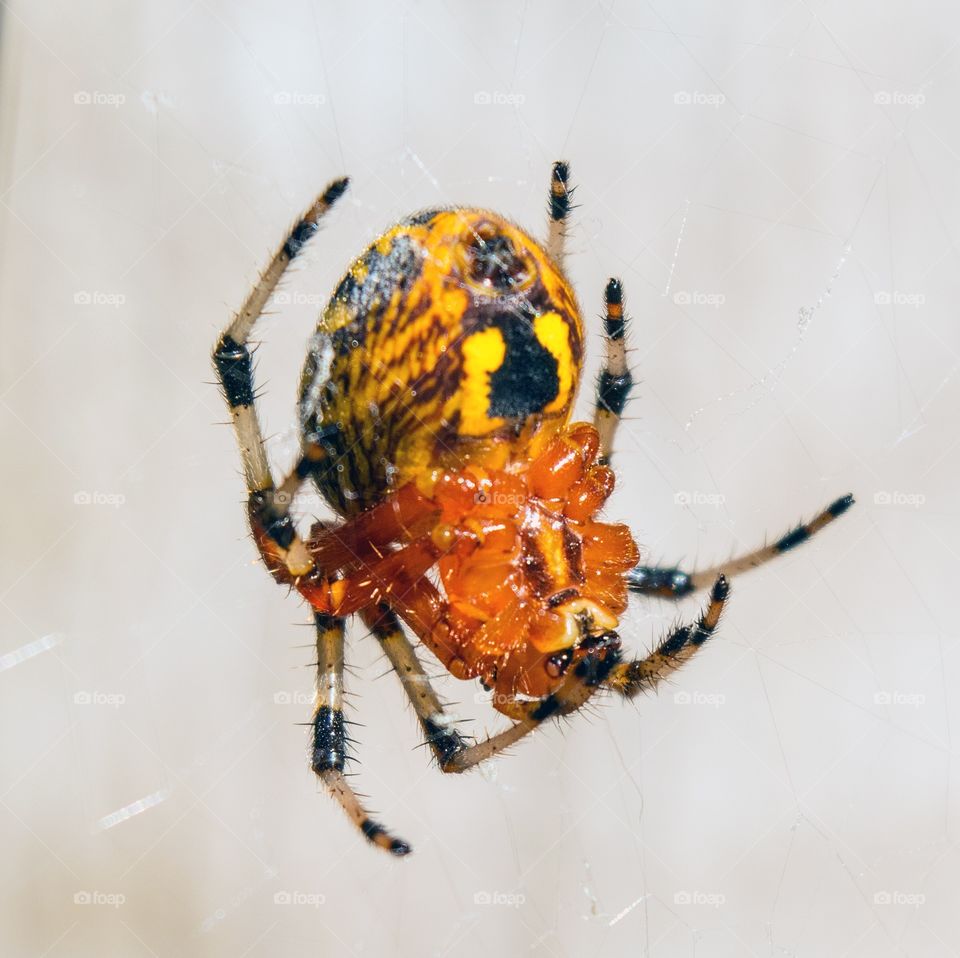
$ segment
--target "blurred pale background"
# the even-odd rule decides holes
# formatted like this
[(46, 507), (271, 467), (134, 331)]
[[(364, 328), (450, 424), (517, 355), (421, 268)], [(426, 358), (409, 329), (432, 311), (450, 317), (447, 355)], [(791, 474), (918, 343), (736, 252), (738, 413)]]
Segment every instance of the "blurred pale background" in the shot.
[[(0, 420), (3, 436), (0, 842), (4, 860), (0, 934), (3, 956), (246, 956), (357, 955), (944, 956), (960, 954), (958, 764), (960, 637), (957, 614), (960, 355), (960, 15), (950, 2), (510, 3), (78, 3), (9, 1), (2, 8), (0, 207)], [(312, 681), (306, 611), (265, 576), (246, 537), (237, 454), (207, 358), (215, 337), (299, 212), (331, 177), (349, 172), (354, 185), (260, 328), (259, 379), (272, 459), (283, 468), (293, 455), (296, 375), (317, 310), (351, 256), (397, 216), (435, 202), (487, 205), (541, 231), (550, 161), (569, 159), (578, 188), (569, 269), (593, 328), (588, 383), (596, 372), (601, 288), (612, 273), (626, 282), (638, 383), (616, 461), (621, 482), (609, 514), (631, 521), (650, 557), (702, 565), (776, 534), (847, 490), (859, 504), (817, 542), (736, 583), (720, 638), (663, 693), (628, 706), (610, 702), (536, 736), (485, 773), (449, 780), (430, 767), (411, 714), (372, 641), (356, 630), (348, 653), (361, 787), (384, 820), (415, 845), (415, 856), (397, 863), (364, 845), (317, 786), (304, 760)], [(640, 650), (701, 598), (683, 604), (637, 603), (622, 632)], [(497, 726), (473, 685), (443, 682), (461, 714)]]

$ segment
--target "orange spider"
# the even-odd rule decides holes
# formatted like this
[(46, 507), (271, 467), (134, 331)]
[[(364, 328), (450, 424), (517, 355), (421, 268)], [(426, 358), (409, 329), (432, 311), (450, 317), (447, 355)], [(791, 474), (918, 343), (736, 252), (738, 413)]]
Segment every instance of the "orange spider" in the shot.
[[(317, 702), (313, 720), (312, 767), (370, 842), (403, 856), (411, 847), (371, 820), (344, 775), (347, 753), (342, 705), (345, 618), (355, 613), (373, 630), (402, 682), (442, 770), (460, 773), (513, 744), (546, 719), (576, 711), (602, 686), (629, 697), (654, 686), (689, 659), (715, 630), (730, 588), (718, 568), (691, 575), (678, 569), (638, 565), (640, 554), (628, 527), (598, 518), (616, 483), (609, 462), (614, 433), (633, 382), (626, 358), (622, 287), (612, 278), (606, 288), (606, 363), (598, 383), (594, 423), (568, 423), (583, 367), (584, 333), (576, 298), (563, 273), (565, 226), (570, 207), (567, 164), (556, 162), (552, 172), (547, 246), (490, 211), (464, 208), (427, 210), (409, 217), (382, 234), (349, 268), (322, 314), (309, 348), (300, 390), (301, 457), (289, 477), (277, 485), (270, 473), (255, 408), (249, 335), (282, 275), (348, 185), (345, 178), (331, 184), (292, 232), (215, 348), (213, 359), (236, 427), (249, 495), (249, 519), (260, 554), (274, 579), (299, 591), (315, 612), (318, 658)], [(478, 679), (493, 692), (493, 706), (514, 721), (507, 730), (471, 745), (456, 730), (427, 679), (401, 621), (457, 679)], [(709, 604), (696, 623), (675, 628), (644, 658), (624, 661), (617, 628), (629, 591), (678, 598), (712, 582)], [(850, 506), (847, 495), (779, 541), (724, 564), (728, 574), (754, 567), (803, 541)], [(302, 538), (289, 511), (296, 492), (311, 480), (343, 521), (317, 524)]]

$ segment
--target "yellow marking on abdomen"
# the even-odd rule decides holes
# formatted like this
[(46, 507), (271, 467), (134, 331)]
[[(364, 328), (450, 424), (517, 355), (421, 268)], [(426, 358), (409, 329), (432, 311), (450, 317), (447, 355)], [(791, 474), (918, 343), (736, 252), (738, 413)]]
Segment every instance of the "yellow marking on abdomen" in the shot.
[(494, 326), (468, 336), (463, 345), (463, 377), (461, 385), (462, 400), (460, 404), (461, 420), (459, 431), (463, 434), (474, 436), (486, 434), (503, 424), (503, 419), (489, 417), (488, 412), (490, 401), (490, 375), (502, 365), (506, 354), (506, 346), (502, 333)]
[(552, 413), (562, 410), (570, 401), (574, 378), (574, 362), (569, 340), (569, 327), (559, 313), (549, 312), (536, 317), (534, 321), (534, 332), (539, 342), (557, 360), (558, 390), (556, 398), (543, 409), (543, 413)]

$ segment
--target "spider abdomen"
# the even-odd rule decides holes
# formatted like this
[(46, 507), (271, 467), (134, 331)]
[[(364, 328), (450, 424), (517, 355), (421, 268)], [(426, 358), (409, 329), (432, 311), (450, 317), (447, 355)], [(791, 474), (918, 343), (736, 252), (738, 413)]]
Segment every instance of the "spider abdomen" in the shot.
[(331, 505), (344, 516), (362, 511), (427, 469), (462, 467), (472, 462), (500, 468), (542, 446), (566, 422), (579, 380), (583, 352), (582, 327), (574, 294), (543, 248), (519, 228), (490, 212), (470, 208), (417, 213), (386, 232), (351, 265), (323, 314), (303, 372), (300, 407), (303, 441), (316, 483)]

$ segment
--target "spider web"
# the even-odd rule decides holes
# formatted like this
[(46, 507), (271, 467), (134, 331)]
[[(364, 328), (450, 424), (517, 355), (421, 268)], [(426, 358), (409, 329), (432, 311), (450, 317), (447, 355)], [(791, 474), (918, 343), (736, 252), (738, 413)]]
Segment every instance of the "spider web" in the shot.
[[(91, 16), (15, 3), (5, 4), (2, 309), (7, 325), (0, 412), (17, 448), (8, 501), (30, 503), (8, 520), (0, 677), (4, 687), (3, 839), (17, 877), (5, 884), (11, 954), (365, 955), (934, 956), (960, 954), (953, 679), (960, 678), (952, 590), (957, 554), (957, 194), (959, 21), (952, 7), (732, 3), (531, 3), (468, 8), (427, 1), (346, 9), (301, 0), (283, 7), (188, 0)], [(214, 338), (297, 213), (331, 177), (349, 172), (354, 183), (259, 325), (258, 377), (271, 460), (280, 473), (296, 454), (295, 381), (316, 315), (350, 258), (398, 216), (438, 203), (489, 206), (542, 235), (550, 162), (568, 159), (577, 188), (567, 263), (591, 334), (578, 414), (586, 419), (601, 352), (599, 309), (609, 275), (625, 282), (636, 388), (618, 439), (610, 519), (631, 523), (648, 558), (699, 568), (774, 536), (848, 490), (859, 505), (812, 544), (736, 582), (719, 637), (661, 693), (627, 705), (608, 700), (538, 735), (478, 775), (446, 780), (430, 767), (413, 718), (373, 641), (354, 628), (347, 655), (359, 785), (384, 821), (416, 847), (410, 862), (386, 862), (360, 843), (305, 770), (303, 728), (311, 706), (311, 632), (293, 599), (272, 588), (242, 535), (236, 455), (206, 360)], [(678, 606), (638, 601), (622, 623), (625, 643), (640, 654), (676, 620), (697, 615), (699, 596)], [(439, 677), (440, 689), (477, 734), (498, 724), (478, 687)]]

